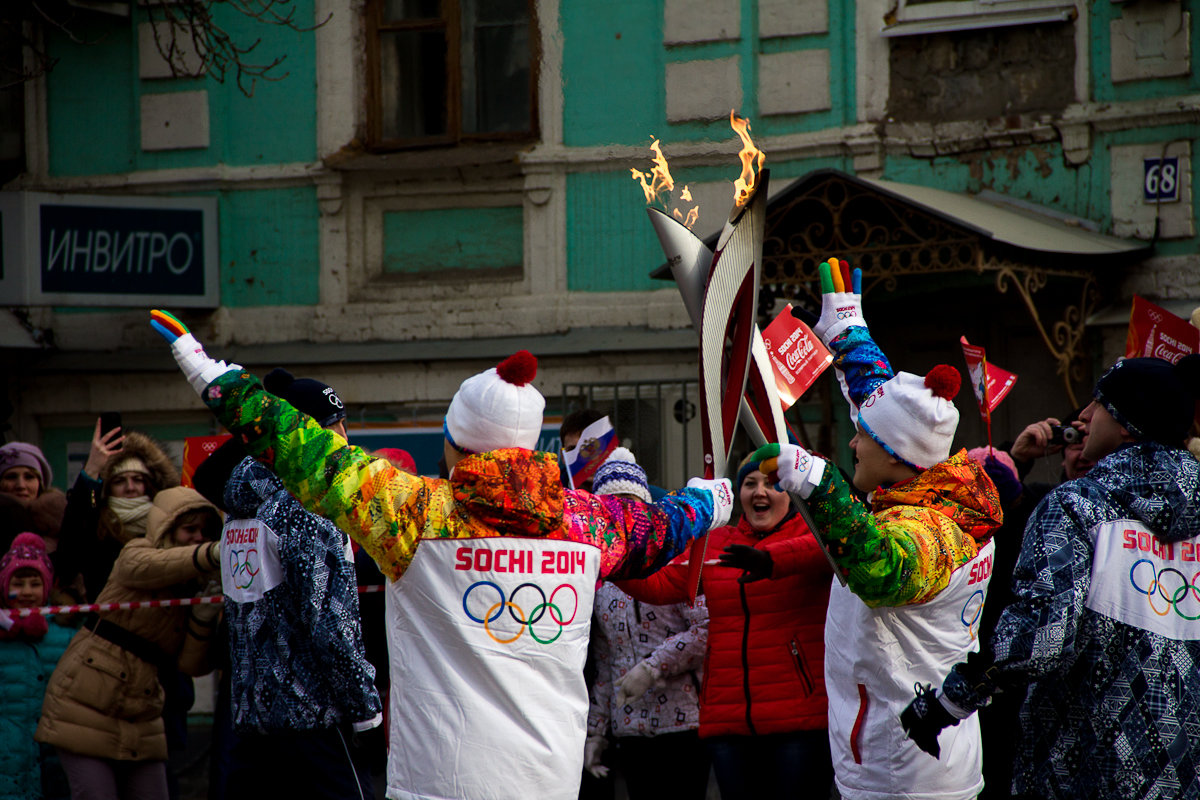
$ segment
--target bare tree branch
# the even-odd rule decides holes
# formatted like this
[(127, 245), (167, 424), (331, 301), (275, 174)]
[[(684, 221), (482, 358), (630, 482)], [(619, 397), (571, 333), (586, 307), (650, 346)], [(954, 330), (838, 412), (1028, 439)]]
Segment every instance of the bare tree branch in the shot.
[[(274, 82), (286, 78), (289, 73), (278, 71), (287, 55), (258, 58), (250, 56), (262, 42), (262, 37), (253, 38), (241, 30), (230, 30), (213, 18), (213, 8), (226, 7), (253, 23), (280, 26), (298, 32), (312, 31), (328, 22), (330, 16), (308, 27), (296, 23), (297, 9), (292, 0), (162, 0), (145, 8), (158, 53), (175, 77), (196, 77), (207, 74), (221, 84), (231, 76), (242, 93), (251, 98), (258, 81)], [(4, 69), (2, 74), (14, 76), (7, 84), (0, 78), (0, 88), (32, 79), (50, 72), (56, 62), (43, 47), (24, 34), (26, 24), (30, 22), (55, 30), (79, 45), (93, 44), (79, 34), (88, 27), (87, 12), (81, 12), (65, 0), (0, 0), (0, 28), (12, 31), (23, 46), (32, 50), (34, 69)]]

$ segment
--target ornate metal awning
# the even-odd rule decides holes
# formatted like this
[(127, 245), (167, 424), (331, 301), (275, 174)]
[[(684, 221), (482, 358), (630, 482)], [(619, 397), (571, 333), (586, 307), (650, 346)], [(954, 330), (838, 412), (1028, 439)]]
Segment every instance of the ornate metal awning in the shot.
[[(810, 308), (820, 307), (818, 264), (833, 254), (865, 269), (864, 295), (880, 285), (891, 292), (902, 278), (952, 273), (994, 274), (994, 288), (1002, 294), (1014, 287), (1052, 358), (1072, 404), (1076, 404), (1073, 383), (1083, 380), (1085, 364), (1081, 348), (1085, 322), (1100, 301), (1096, 273), (1134, 263), (1150, 254), (1149, 243), (1117, 239), (1096, 233), (1092, 223), (989, 193), (970, 195), (919, 186), (859, 178), (837, 170), (817, 170), (793, 182), (769, 200), (763, 254), (763, 286), (777, 297), (794, 300)], [(1053, 278), (1068, 281), (1073, 297), (1059, 313), (1059, 304), (1038, 303), (1038, 294)], [(660, 268), (653, 275), (670, 278), (669, 271)], [(1057, 318), (1043, 318), (1053, 304)]]

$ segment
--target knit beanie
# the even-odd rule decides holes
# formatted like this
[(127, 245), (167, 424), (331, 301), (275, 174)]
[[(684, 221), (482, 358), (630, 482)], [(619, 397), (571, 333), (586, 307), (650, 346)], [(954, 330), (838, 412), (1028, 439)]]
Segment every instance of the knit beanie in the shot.
[(109, 472), (110, 477), (114, 477), (122, 473), (133, 472), (140, 473), (149, 477), (151, 473), (149, 469), (143, 460), (133, 455), (125, 456), (118, 454), (114, 457), (114, 462)]
[(540, 436), (545, 402), (540, 392), (530, 383), (536, 375), (537, 360), (530, 352), (522, 350), (504, 360), (496, 367), (471, 377), (463, 382), (450, 403), (443, 426), (446, 439), (458, 450), (467, 453), (480, 453), (503, 448), (535, 449)]
[(652, 503), (645, 471), (637, 462), (631, 451), (623, 447), (617, 447), (597, 470), (593, 479), (592, 493), (598, 495), (634, 495), (645, 503)]
[(1200, 393), (1200, 355), (1189, 354), (1173, 365), (1166, 360), (1150, 357), (1123, 359), (1112, 366), (1097, 382), (1093, 396), (1113, 417), (1137, 439), (1155, 441), (1173, 448), (1181, 448), (1195, 417), (1196, 403)]
[(315, 379), (303, 378), (298, 379), (285, 369), (275, 368), (264, 377), (263, 384), (268, 392), (284, 399), (297, 409), (312, 418), (322, 427), (328, 427), (347, 417), (343, 402), (332, 387)]
[(754, 453), (752, 452), (744, 457), (740, 463), (733, 486), (733, 490), (735, 495), (739, 493), (742, 485), (750, 473), (758, 470), (758, 462), (753, 460)]
[(936, 366), (925, 376), (901, 372), (879, 386), (863, 400), (859, 410), (859, 425), (887, 452), (910, 466), (923, 471), (948, 458), (960, 416), (952, 401), (961, 386), (961, 375), (956, 368), (944, 364)]
[(0, 447), (0, 475), (17, 466), (26, 466), (40, 473), (41, 479), (40, 491), (44, 491), (50, 487), (53, 475), (50, 465), (41, 450), (34, 445), (23, 442), (11, 442)]
[(23, 532), (16, 536), (7, 552), (0, 559), (0, 588), (6, 599), (10, 581), (17, 569), (28, 568), (36, 570), (41, 576), (43, 581), (43, 605), (48, 599), (53, 579), (53, 570), (43, 538), (31, 532)]

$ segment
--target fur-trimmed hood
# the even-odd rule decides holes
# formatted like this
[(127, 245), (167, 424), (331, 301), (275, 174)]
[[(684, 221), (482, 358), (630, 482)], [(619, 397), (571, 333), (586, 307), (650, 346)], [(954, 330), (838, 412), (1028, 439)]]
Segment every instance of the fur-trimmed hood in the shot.
[(173, 531), (180, 516), (192, 510), (208, 510), (213, 514), (218, 531), (221, 520), (219, 510), (196, 491), (190, 488), (178, 486), (162, 490), (158, 493), (148, 514), (146, 539), (155, 546), (160, 548), (172, 546), (167, 536)]
[(150, 437), (137, 431), (125, 432), (122, 450), (112, 456), (101, 470), (100, 479), (103, 483), (102, 497), (108, 497), (110, 492), (110, 479), (112, 475), (112, 468), (128, 457), (136, 457), (144, 463), (149, 471), (148, 495), (152, 500), (158, 491), (180, 485), (180, 475), (174, 464), (161, 445)]

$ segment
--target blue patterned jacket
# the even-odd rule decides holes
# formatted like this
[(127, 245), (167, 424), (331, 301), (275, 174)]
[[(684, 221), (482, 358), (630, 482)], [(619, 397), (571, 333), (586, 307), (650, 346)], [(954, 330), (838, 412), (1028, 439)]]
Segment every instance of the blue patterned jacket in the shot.
[[(374, 720), (381, 712), (381, 702), (374, 685), (375, 670), (366, 658), (362, 638), (356, 576), (346, 537), (332, 522), (304, 510), (271, 471), (250, 457), (235, 467), (224, 491), (229, 516), (224, 535), (227, 539), (240, 528), (239, 521), (255, 520), (270, 531), (270, 542), (259, 542), (256, 554), (224, 561), (225, 611), (230, 637), (233, 719), (236, 730), (261, 732), (311, 730)], [(258, 599), (238, 603), (230, 589), (231, 569), (237, 586), (272, 577)]]
[[(1022, 729), (1014, 771), (1015, 791), (1053, 800), (1160, 798), (1200, 798), (1200, 470), (1200, 463), (1186, 451), (1140, 442), (1111, 453), (1082, 478), (1063, 484), (1049, 493), (1030, 518), (1013, 578), (1014, 601), (1001, 615), (991, 644), (1000, 684), (1010, 691), (1024, 691), (1024, 682), (1031, 682), (1021, 713)], [(948, 699), (963, 709), (975, 710), (986, 702), (956, 668), (942, 687)]]

